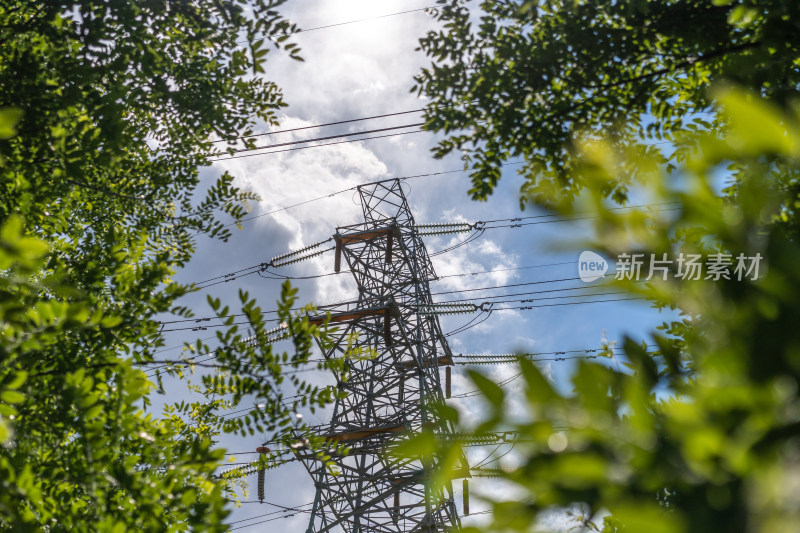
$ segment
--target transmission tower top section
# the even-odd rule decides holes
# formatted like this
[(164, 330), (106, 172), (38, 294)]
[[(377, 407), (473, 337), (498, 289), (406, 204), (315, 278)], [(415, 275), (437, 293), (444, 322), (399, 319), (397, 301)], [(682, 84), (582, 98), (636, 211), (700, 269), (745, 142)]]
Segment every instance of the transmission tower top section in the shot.
[[(398, 179), (358, 186), (364, 219), (361, 223), (339, 227), (334, 237), (336, 244), (335, 270), (340, 271), (344, 262), (354, 275), (359, 293), (356, 307), (330, 314), (330, 320), (340, 326), (329, 345), (320, 346), (326, 359), (345, 358), (347, 368), (336, 376), (338, 387), (347, 395), (337, 401), (330, 424), (317, 429), (327, 441), (347, 445), (349, 453), (331, 458), (338, 471), (336, 475), (310, 450), (296, 452), (314, 480), (317, 491), (308, 532), (343, 531), (350, 533), (415, 531), (436, 532), (457, 529), (460, 525), (451, 487), (444, 490), (431, 487), (430, 480), (439, 468), (438, 458), (394, 458), (390, 452), (398, 438), (429, 429), (444, 437), (452, 433), (450, 423), (440, 419), (431, 404), (444, 401), (439, 372), (440, 366), (452, 364), (452, 356), (435, 314), (425, 312), (432, 304), (428, 280), (435, 275), (425, 247), (415, 228), (414, 220)], [(370, 356), (349, 359), (352, 351)]]

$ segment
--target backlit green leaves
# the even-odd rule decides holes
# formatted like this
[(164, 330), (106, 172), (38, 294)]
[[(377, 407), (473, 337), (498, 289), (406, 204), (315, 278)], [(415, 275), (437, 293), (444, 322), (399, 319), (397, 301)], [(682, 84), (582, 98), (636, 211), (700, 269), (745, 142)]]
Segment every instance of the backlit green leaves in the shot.
[[(778, 0), (749, 0), (734, 3), (703, 0), (613, 2), (590, 0), (569, 2), (555, 1), (464, 2), (441, 0), (437, 15), (443, 29), (432, 30), (420, 40), (421, 49), (433, 62), (416, 77), (414, 91), (433, 99), (426, 111), (426, 129), (447, 134), (433, 151), (437, 157), (460, 151), (471, 179), (470, 196), (484, 200), (494, 190), (503, 162), (524, 159), (519, 171), (526, 179), (522, 200), (549, 204), (569, 200), (586, 186), (573, 158), (576, 139), (604, 139), (615, 147), (641, 144), (659, 164), (675, 164), (677, 156), (669, 146), (696, 116), (703, 118), (703, 130), (712, 133), (724, 126), (725, 118), (713, 114), (708, 90), (715, 81), (731, 80), (787, 106), (796, 97), (800, 75), (795, 67), (800, 56), (800, 40), (795, 21), (800, 15), (800, 7)], [(621, 203), (627, 199), (628, 188), (641, 176), (637, 160), (627, 160), (603, 194)]]
[[(512, 428), (518, 436), (515, 448), (517, 467), (499, 471), (500, 476), (524, 492), (525, 504), (495, 496), (489, 499), (494, 515), (487, 531), (528, 531), (553, 506), (570, 510), (576, 525), (605, 532), (641, 532), (764, 531), (798, 522), (798, 507), (783, 495), (790, 485), (788, 472), (797, 472), (797, 442), (800, 437), (800, 357), (800, 333), (795, 326), (800, 298), (800, 245), (796, 237), (798, 154), (798, 119), (742, 90), (721, 87), (719, 106), (728, 126), (724, 132), (698, 132), (680, 141), (698, 149), (686, 153), (670, 177), (639, 150), (621, 150), (599, 140), (582, 150), (577, 167), (588, 173), (584, 202), (597, 208), (596, 234), (589, 246), (610, 256), (634, 248), (648, 254), (714, 250), (761, 255), (765, 269), (757, 279), (699, 280), (653, 279), (648, 283), (617, 281), (619, 287), (682, 311), (682, 321), (666, 325), (647, 344), (624, 339), (624, 357), (606, 362), (580, 362), (572, 373), (572, 391), (555, 390), (530, 361), (519, 361), (525, 382), (526, 409), (512, 413), (495, 389), (471, 375), (485, 395), (482, 419), (459, 430), (479, 434)], [(629, 158), (643, 159), (634, 164), (649, 170), (639, 189), (655, 202), (675, 202), (678, 208), (670, 214), (621, 212), (606, 207), (603, 182), (614, 177), (619, 165)], [(739, 175), (726, 196), (720, 197), (712, 185), (721, 169), (735, 163)]]
[[(297, 30), (276, 11), (283, 0), (173, 2), (80, 0), (72, 3), (10, 1), (0, 9), (0, 261), (0, 530), (30, 531), (43, 529), (121, 531), (224, 530), (229, 483), (213, 475), (222, 458), (222, 450), (212, 450), (214, 437), (223, 431), (253, 430), (252, 424), (228, 428), (217, 415), (235, 400), (256, 394), (266, 406), (257, 422), (284, 428), (288, 423), (280, 392), (284, 369), (266, 340), (243, 350), (234, 324), (221, 331), (221, 344), (229, 349), (218, 366), (225, 379), (210, 382), (209, 407), (197, 401), (160, 419), (149, 413), (154, 386), (142, 370), (165, 365), (154, 355), (164, 344), (155, 315), (172, 311), (181, 317), (191, 314), (175, 302), (191, 289), (173, 282), (174, 273), (192, 257), (198, 235), (227, 239), (229, 223), (241, 221), (255, 195), (237, 190), (230, 174), (200, 185), (199, 168), (222, 150), (211, 139), (233, 139), (250, 132), (257, 121), (275, 123), (275, 111), (285, 105), (278, 86), (253, 72), (263, 72), (267, 38)], [(297, 328), (298, 365), (305, 363), (314, 328)], [(297, 379), (291, 381), (313, 406), (332, 397)], [(257, 305), (247, 297), (242, 302), (255, 328), (264, 323)], [(236, 46), (243, 34), (252, 43), (248, 51)], [(298, 49), (284, 39), (280, 43), (296, 58)], [(183, 370), (189, 361), (174, 361)], [(218, 389), (230, 394), (213, 397)]]
[(0, 109), (0, 139), (8, 139), (17, 134), (16, 126), (23, 115), (21, 109), (10, 107), (5, 107)]

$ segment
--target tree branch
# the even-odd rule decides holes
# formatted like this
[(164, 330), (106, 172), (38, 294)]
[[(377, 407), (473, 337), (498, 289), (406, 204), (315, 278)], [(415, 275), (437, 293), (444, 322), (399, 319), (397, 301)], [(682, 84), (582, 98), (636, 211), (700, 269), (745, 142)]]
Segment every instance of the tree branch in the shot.
[(599, 85), (592, 85), (585, 87), (588, 89), (602, 89), (620, 86), (665, 74), (677, 69), (684, 68), (695, 64), (727, 55), (758, 47), (761, 43), (756, 42), (752, 43), (748, 43), (725, 49), (718, 50), (699, 57), (692, 57), (670, 66), (651, 72), (616, 82)]

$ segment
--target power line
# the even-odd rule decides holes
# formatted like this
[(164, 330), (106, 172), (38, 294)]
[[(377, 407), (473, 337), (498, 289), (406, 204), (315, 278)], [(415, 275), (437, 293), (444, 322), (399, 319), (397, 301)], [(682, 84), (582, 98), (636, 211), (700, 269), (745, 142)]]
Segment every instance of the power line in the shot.
[[(571, 222), (581, 220), (586, 220), (600, 218), (600, 215), (590, 215), (592, 216), (566, 218), (558, 220), (549, 220), (521, 223), (516, 223), (500, 225), (486, 226), (482, 228), (479, 228), (480, 230), (506, 228), (517, 228), (526, 226), (543, 224), (554, 223)], [(682, 209), (681, 207), (660, 209), (659, 211), (665, 212), (674, 211)], [(631, 209), (637, 206), (629, 206), (631, 207), (612, 208), (615, 209)]]
[[(630, 298), (621, 298), (597, 300), (591, 300), (571, 302), (517, 306), (495, 307), (491, 306), (485, 309), (487, 302), (470, 312), (480, 311), (481, 312), (465, 324), (443, 335), (447, 337), (462, 333), (488, 320), (494, 311), (517, 310), (519, 311), (536, 309), (548, 307), (566, 306), (625, 301), (642, 301), (647, 299), (642, 297), (632, 297)], [(580, 297), (576, 295), (570, 296), (553, 297), (552, 299), (563, 299)], [(615, 293), (606, 293), (609, 294), (617, 294)], [(492, 304), (498, 302), (491, 302)]]
[[(346, 21), (308, 28), (300, 28), (293, 32), (285, 32), (279, 36), (289, 36), (336, 27), (353, 24), (386, 18), (428, 10), (437, 8), (434, 5), (420, 8), (385, 14), (356, 20)], [(246, 40), (241, 40), (236, 42), (239, 44), (243, 44), (249, 42)]]
[[(238, 520), (229, 522), (228, 525), (233, 525), (239, 523), (246, 522), (250, 521), (269, 516), (273, 516), (277, 514), (284, 515), (289, 511), (284, 509), (279, 509), (281, 510), (274, 511), (264, 514), (258, 515), (248, 518)], [(268, 501), (263, 503), (269, 505)], [(257, 524), (247, 524), (249, 525), (255, 525)]]
[[(506, 284), (483, 287), (446, 291), (432, 292), (431, 295), (458, 294), (468, 292), (503, 289), (516, 287), (554, 283), (579, 280), (579, 277), (570, 277), (547, 280), (543, 280), (511, 284)], [(579, 290), (583, 286), (563, 288), (511, 294), (479, 296), (462, 300), (453, 300), (433, 303), (455, 303), (468, 302), (483, 299), (489, 299), (534, 294), (572, 290)], [(243, 313), (218, 317), (211, 317), (191, 318), (160, 322), (161, 325), (177, 324), (189, 322), (200, 323), (218, 319), (222, 320), (234, 317), (247, 316)], [(333, 304), (321, 304), (315, 307), (320, 310), (330, 310), (338, 306), (352, 304), (354, 299)], [(277, 310), (262, 311), (262, 314), (268, 314), (277, 313)], [(204, 330), (201, 325), (187, 329)], [(173, 329), (166, 329), (161, 332), (176, 331)], [(508, 271), (514, 269), (504, 269), (501, 271)], [(606, 278), (613, 274), (605, 274)], [(492, 271), (479, 272), (488, 273)]]
[[(588, 297), (627, 294), (623, 292), (617, 291), (595, 294), (584, 294), (568, 295), (534, 298), (493, 301), (486, 301), (482, 302), (483, 306), (490, 304), (522, 303), (545, 300), (568, 299), (582, 297)], [(249, 325), (250, 321), (237, 322), (218, 324), (210, 324), (203, 326), (193, 326), (165, 329), (161, 333), (192, 330), (193, 331), (203, 331), (211, 328), (226, 327), (234, 325)], [(503, 298), (514, 295), (497, 295), (495, 296), (484, 296), (471, 299), (461, 300), (456, 300), (445, 302), (433, 302), (434, 308), (437, 304), (446, 303), (461, 304), (471, 303), (483, 299)], [(487, 309), (480, 309), (486, 311), (519, 309), (521, 310), (528, 309), (535, 307), (544, 307), (548, 305), (533, 306), (502, 307)], [(270, 319), (263, 321), (266, 323), (278, 322), (280, 319)], [(560, 290), (578, 290), (583, 287), (574, 287), (572, 288), (566, 288)], [(432, 311), (427, 314), (451, 314), (446, 312), (438, 313)], [(582, 303), (594, 303), (594, 301), (586, 301), (582, 302), (574, 302), (575, 304)], [(477, 308), (481, 308), (481, 305), (473, 304)], [(519, 294), (536, 294), (535, 292)], [(262, 313), (275, 312), (273, 311), (266, 311)], [(616, 301), (614, 300), (600, 300), (603, 301)], [(325, 306), (329, 309), (334, 306)], [(632, 299), (645, 299), (637, 297)]]
[(426, 6), (428, 7), (419, 8), (381, 15), (377, 16), (331, 24), (305, 29), (301, 29), (295, 32), (288, 34), (291, 35), (335, 27), (364, 22), (406, 14), (428, 10), (433, 9), (437, 9), (433, 6)]
[(499, 269), (468, 273), (454, 274), (438, 276), (437, 280), (453, 277), (462, 277), (494, 273), (529, 269), (570, 264), (574, 264), (573, 260), (565, 262), (561, 262), (527, 266)]
[[(522, 270), (570, 264), (575, 264), (571, 261), (563, 262), (524, 266), (456, 274), (440, 276), (432, 281), (454, 277), (463, 277)], [(161, 326), (165, 325), (192, 322), (197, 323), (221, 318), (219, 317), (194, 317), (190, 318), (167, 321), (158, 321)], [(311, 276), (305, 276), (301, 277), (293, 276), (280, 276), (280, 279), (308, 279), (345, 274), (346, 272), (337, 273), (333, 272)], [(240, 272), (244, 272), (256, 267), (250, 267), (228, 274), (219, 276), (200, 282), (196, 282), (196, 285), (200, 285), (209, 281), (218, 280)], [(315, 306), (319, 309), (325, 309), (337, 305), (352, 303), (354, 301), (347, 301), (334, 304), (322, 304)], [(247, 316), (243, 313), (229, 315), (224, 318), (233, 317)], [(263, 311), (263, 314), (277, 313), (277, 310)], [(167, 350), (179, 348), (184, 345), (168, 348)], [(268, 272), (266, 272), (277, 276), (279, 275)], [(541, 292), (550, 292), (548, 291), (538, 291)], [(577, 278), (568, 278), (571, 279), (579, 279)]]
[[(415, 228), (435, 228), (439, 227), (441, 232), (448, 232), (441, 226), (463, 226), (468, 231), (475, 231), (469, 237), (447, 248), (431, 253), (429, 257), (434, 257), (454, 250), (475, 240), (481, 236), (486, 229), (517, 228), (530, 225), (566, 222), (599, 218), (599, 214), (585, 217), (575, 217), (566, 219), (544, 220), (533, 222), (520, 222), (524, 220), (559, 217), (559, 215), (551, 214), (549, 215), (540, 215), (483, 221), (477, 221), (473, 223), (429, 224), (417, 224)], [(271, 263), (260, 263), (256, 265), (196, 283), (199, 288), (205, 288), (231, 281), (263, 271)], [(654, 204), (644, 204), (611, 208), (609, 210), (635, 209), (645, 207), (658, 207), (676, 204), (674, 201)], [(505, 221), (511, 221), (516, 223), (490, 226), (490, 224)], [(658, 211), (670, 211), (679, 210), (679, 207), (667, 207)], [(310, 276), (306, 278), (322, 277), (326, 274), (315, 276)], [(589, 213), (587, 210), (575, 214)], [(334, 250), (331, 248), (320, 253)], [(465, 229), (457, 229), (456, 231), (465, 231)]]
[[(367, 137), (360, 139), (353, 139), (313, 145), (296, 147), (253, 154), (249, 153), (227, 157), (219, 157), (216, 159), (209, 159), (210, 162), (218, 162), (242, 158), (273, 154), (306, 149), (349, 143), (360, 142), (366, 140), (378, 139), (410, 134), (421, 133), (425, 130), (416, 130), (412, 131)], [(317, 139), (311, 139), (306, 142), (312, 142)], [(260, 149), (270, 148), (269, 147), (263, 147)], [(333, 136), (337, 138), (342, 136)]]
[[(569, 281), (579, 280), (579, 277), (571, 277), (567, 278), (562, 278), (550, 280), (543, 280), (528, 282), (517, 283), (513, 284), (497, 285), (486, 287), (463, 289), (447, 291), (431, 292), (430, 295), (437, 295), (452, 294), (485, 290), (490, 290), (524, 286), (536, 285)], [(606, 274), (606, 278), (612, 274)]]
[[(453, 274), (438, 276), (430, 281), (437, 281), (448, 278), (457, 277), (463, 277), (512, 271), (563, 265), (574, 264), (574, 261), (561, 262), (527, 266), (523, 267), (515, 267), (482, 271), (467, 273)], [(266, 279), (297, 280), (316, 279), (325, 277), (342, 275), (348, 273), (345, 271), (303, 276), (289, 276), (267, 271), (268, 276), (263, 272), (257, 273), (262, 277)]]
[(213, 141), (213, 143), (230, 142), (245, 139), (249, 139), (287, 133), (332, 126), (365, 121), (389, 117), (399, 116), (407, 114), (418, 113), (424, 111), (424, 108), (396, 112), (351, 119), (293, 128), (246, 135), (229, 139), (221, 139)]
[(505, 310), (530, 310), (538, 308), (549, 307), (564, 306), (611, 302), (628, 301), (637, 301), (648, 300), (643, 297), (632, 297), (630, 298), (622, 298), (599, 300), (576, 302), (542, 304), (527, 306), (519, 306), (495, 308), (494, 311)]
[(454, 245), (447, 247), (441, 250), (436, 251), (429, 254), (430, 257), (435, 257), (449, 252), (459, 248), (476, 240), (483, 235), (484, 229), (482, 228), (476, 231), (465, 239), (459, 242)]
[[(453, 354), (454, 364), (458, 366), (473, 366), (491, 364), (506, 364), (517, 363), (520, 358), (527, 358), (532, 362), (563, 362), (571, 360), (584, 359), (588, 360), (602, 358), (603, 348), (583, 348), (585, 349), (557, 350), (545, 352), (514, 353), (494, 354), (466, 353)], [(244, 417), (246, 413), (260, 406), (253, 406), (236, 410), (226, 414), (223, 418), (232, 419)], [(624, 355), (624, 349), (620, 347), (607, 347), (613, 355)], [(230, 452), (225, 455), (240, 455), (261, 453), (254, 451), (245, 452)], [(304, 396), (299, 394), (285, 398), (284, 401)], [(310, 360), (308, 362), (323, 361), (319, 360)], [(652, 356), (657, 352), (650, 352)]]
[[(371, 182), (367, 182), (362, 184), (339, 190), (329, 194), (323, 195), (287, 206), (275, 209), (268, 212), (242, 219), (238, 222), (245, 222), (291, 209), (314, 202), (339, 195), (348, 192), (355, 191), (358, 187), (372, 185), (390, 179), (397, 179), (402, 181), (424, 177), (430, 177), (456, 173), (463, 173), (468, 171), (463, 169), (454, 169), (452, 170), (433, 172), (393, 178), (388, 178)], [(500, 166), (509, 166), (523, 164), (526, 162), (508, 162)], [(236, 223), (226, 224), (225, 228), (236, 224)]]
[[(470, 172), (470, 169), (454, 169), (442, 171), (433, 172), (390, 178), (368, 182), (336, 191), (292, 204), (274, 209), (267, 212), (241, 219), (237, 222), (227, 224), (222, 227), (228, 227), (274, 214), (319, 201), (349, 192), (355, 191), (359, 187), (371, 185), (392, 179), (397, 179), (402, 181), (424, 177), (431, 177), (457, 173), (463, 173)], [(518, 217), (506, 219), (500, 219), (486, 222), (513, 221), (534, 218), (553, 217), (559, 215), (536, 215), (529, 217)], [(659, 205), (668, 205), (675, 202), (668, 202), (661, 204), (645, 204), (633, 206), (624, 206), (616, 208), (611, 208), (608, 210), (630, 209), (641, 207), (647, 207)], [(524, 161), (516, 161), (499, 164), (500, 167), (521, 165), (527, 163)], [(587, 212), (578, 212), (574, 214), (589, 213)]]
[(294, 516), (298, 514), (312, 512), (309, 507), (313, 506), (313, 502), (294, 507), (290, 506), (285, 506), (265, 501), (257, 500), (250, 500), (248, 501), (241, 501), (237, 503), (257, 503), (280, 508), (279, 510), (257, 516), (230, 522), (229, 525), (245, 522), (247, 522), (268, 516), (273, 516), (271, 518), (230, 528), (230, 531), (246, 528), (269, 522)]
[[(446, 300), (433, 303), (435, 304), (464, 303), (484, 299), (507, 298), (509, 297), (568, 291), (592, 288), (594, 286), (580, 285), (575, 287), (564, 287), (556, 289), (549, 289), (494, 295), (483, 295), (463, 300)], [(562, 278), (551, 280), (544, 280), (466, 289), (460, 289), (431, 293), (432, 295), (453, 294), (486, 290), (504, 289), (508, 288), (580, 280), (579, 276), (572, 278)], [(246, 313), (238, 313), (220, 317), (199, 317), (160, 321), (159, 325), (182, 324), (190, 322), (197, 324), (214, 320), (224, 320), (231, 318), (246, 316)], [(514, 268), (507, 268), (496, 270), (489, 270), (478, 272), (471, 272), (441, 277), (462, 276), (472, 276), (478, 274), (490, 274), (496, 272), (505, 272), (524, 269), (567, 264), (572, 264), (571, 260), (561, 263), (554, 263), (543, 265), (536, 265)], [(331, 310), (338, 306), (352, 304), (355, 300), (348, 300), (332, 304), (322, 304), (315, 306), (319, 311)], [(278, 313), (277, 309), (271, 309), (266, 311), (262, 311), (262, 315)], [(191, 329), (195, 331), (203, 331), (203, 326), (193, 326), (185, 329)], [(169, 350), (184, 347), (180, 345), (169, 348)], [(168, 329), (161, 332), (177, 331), (174, 329)], [(276, 320), (268, 320), (273, 323)]]
[[(492, 296), (492, 295), (473, 298), (468, 298), (465, 300), (458, 300), (438, 301), (433, 304), (456, 304), (466, 302), (473, 302), (479, 300), (492, 300), (498, 298), (504, 298), (549, 293), (588, 289), (598, 288), (601, 286), (593, 286), (581, 285), (581, 286), (552, 289), (541, 290), (522, 292), (510, 294), (503, 294)], [(569, 297), (586, 296), (593, 296), (598, 294), (587, 294), (583, 295), (574, 295)], [(518, 301), (524, 302), (528, 300), (523, 299)], [(493, 302), (496, 303), (508, 303), (506, 302)]]
[[(313, 142), (328, 140), (337, 138), (348, 137), (395, 130), (402, 129), (424, 125), (424, 122), (374, 129), (357, 132), (350, 132), (302, 140), (289, 141), (250, 148), (233, 149), (228, 152), (234, 154), (243, 153), (301, 144), (306, 144)], [(231, 157), (220, 157), (212, 161), (219, 161), (234, 158), (232, 155)], [(253, 155), (260, 155), (258, 154), (250, 154)]]
[[(516, 228), (530, 225), (572, 221), (599, 218), (600, 215), (595, 214), (585, 217), (576, 217), (572, 216), (565, 218), (558, 214), (542, 214), (511, 218), (488, 220), (479, 220), (471, 223), (467, 222), (452, 222), (416, 224), (414, 229), (421, 230), (423, 235), (444, 235), (472, 231), (482, 233), (485, 229), (508, 228)], [(607, 208), (608, 211), (628, 210), (640, 208), (658, 207), (676, 205), (678, 201), (624, 206)], [(540, 219), (551, 219), (555, 217), (563, 217), (556, 220), (546, 220), (534, 222), (522, 222), (527, 220)], [(578, 211), (570, 215), (575, 215), (595, 213), (595, 211)], [(680, 207), (668, 207), (657, 211), (674, 211)], [(496, 224), (500, 222), (511, 222), (511, 224)], [(460, 243), (452, 248), (462, 245)], [(430, 255), (436, 255), (440, 251)]]

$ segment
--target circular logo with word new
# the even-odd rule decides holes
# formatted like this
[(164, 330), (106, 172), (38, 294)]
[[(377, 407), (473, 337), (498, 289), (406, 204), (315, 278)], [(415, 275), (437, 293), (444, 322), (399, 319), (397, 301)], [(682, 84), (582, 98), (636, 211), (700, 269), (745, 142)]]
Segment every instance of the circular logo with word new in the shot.
[(604, 277), (609, 267), (607, 260), (595, 252), (589, 251), (584, 251), (579, 255), (578, 266), (578, 271), (580, 279), (585, 282), (592, 282)]

